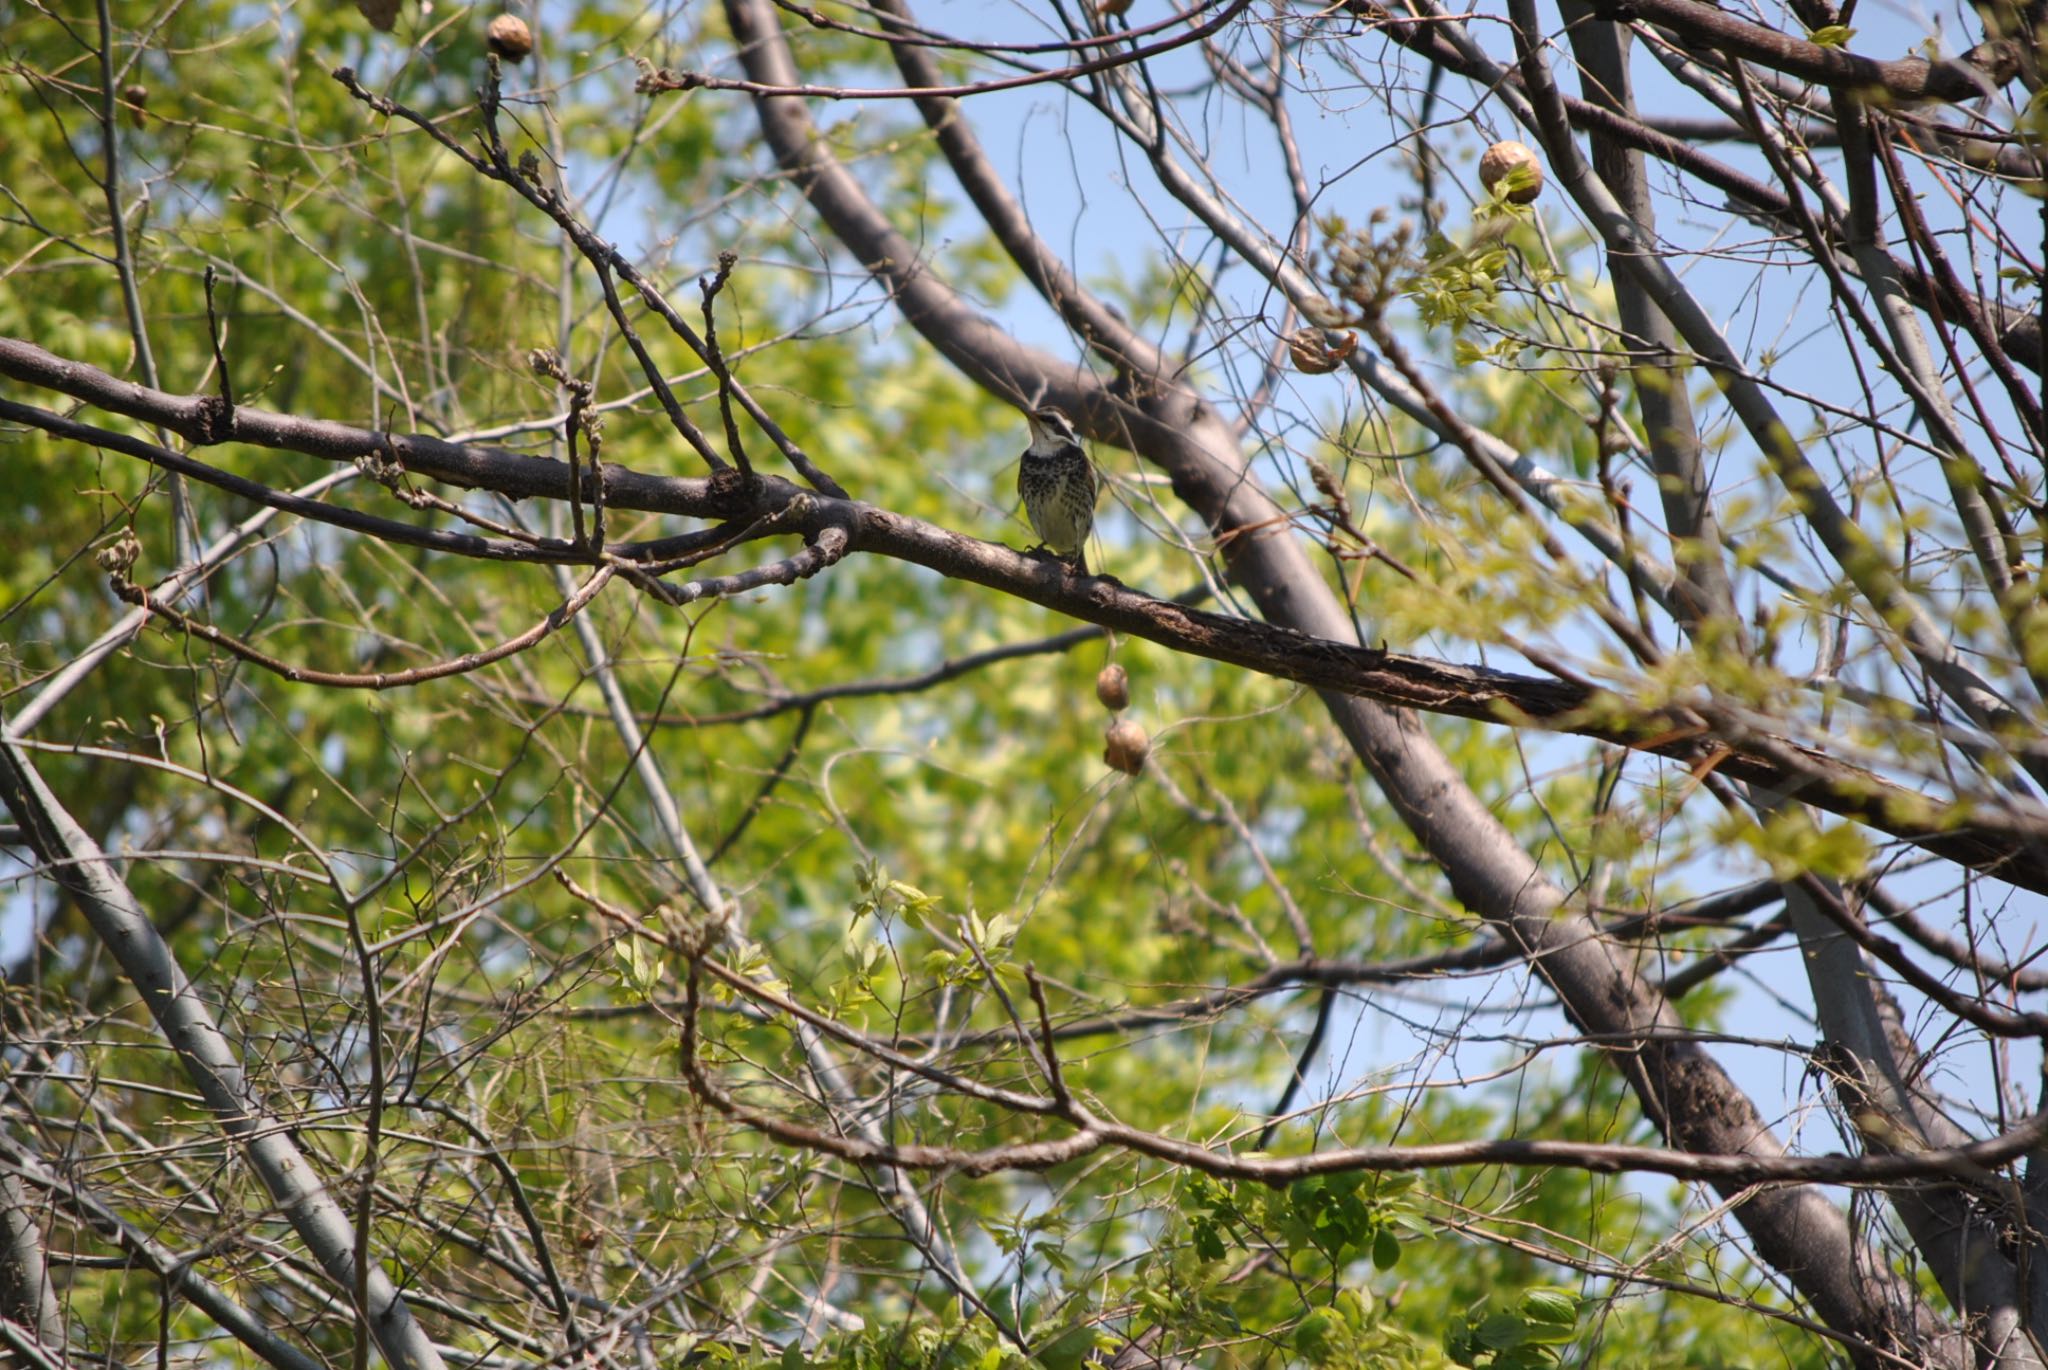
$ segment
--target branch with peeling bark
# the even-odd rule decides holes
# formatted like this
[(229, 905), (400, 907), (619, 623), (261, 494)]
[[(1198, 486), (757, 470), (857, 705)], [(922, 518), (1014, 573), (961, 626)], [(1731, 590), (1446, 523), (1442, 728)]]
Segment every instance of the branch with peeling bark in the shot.
[[(755, 106), (775, 155), (848, 250), (886, 285), (904, 317), (942, 353), (994, 394), (1013, 395), (1027, 383), (1090, 416), (1096, 437), (1128, 447), (1164, 467), (1181, 497), (1210, 523), (1235, 575), (1269, 617), (1329, 640), (1350, 636), (1352, 624), (1294, 550), (1276, 510), (1250, 479), (1231, 436), (1178, 374), (1132, 368), (1118, 383), (1145, 421), (1058, 363), (1016, 345), (945, 288), (828, 152), (799, 100), (761, 94)], [(1661, 995), (1610, 949), (1585, 936), (1584, 918), (1563, 911), (1564, 897), (1530, 862), (1416, 728), (1399, 714), (1346, 701), (1326, 688), (1322, 697), (1337, 723), (1466, 905), (1502, 928), (1553, 987), (1573, 1020), (1592, 1033), (1642, 1033), (1671, 1014)], [(1915, 1354), (1946, 1366), (1968, 1358), (1956, 1328), (1876, 1262), (1858, 1258), (1859, 1240), (1825, 1198), (1809, 1189), (1754, 1191), (1720, 1181), (1762, 1259), (1784, 1273), (1832, 1327), (1867, 1346), (1889, 1349), (1902, 1337)], [(1623, 1071), (1652, 1121), (1679, 1147), (1776, 1157), (1780, 1146), (1748, 1101), (1695, 1043), (1666, 1045), (1653, 1035)], [(1151, 163), (1163, 187), (1298, 306), (1312, 305), (1320, 295), (1296, 265), (1174, 160), (1153, 93), (1123, 68), (1101, 79), (1125, 105), (1119, 114), (1102, 95), (1096, 105)], [(789, 88), (799, 81), (776, 22), (761, 0), (727, 0), (726, 9), (750, 79), (764, 87)], [(1118, 365), (1115, 332), (1077, 322), (1087, 303), (1067, 290), (1038, 243), (990, 217), (1016, 263), (1093, 349)], [(984, 166), (942, 102), (923, 104), (956, 171), (985, 214)], [(1382, 375), (1363, 377), (1411, 414), (1420, 406)]]
[[(2008, 795), (1972, 795), (1968, 820), (1959, 821), (1954, 801), (1937, 801), (1786, 736), (1732, 738), (1717, 712), (1676, 704), (1646, 709), (1586, 683), (1459, 665), (1311, 635), (1295, 628), (1206, 612), (1096, 578), (1077, 579), (1038, 559), (858, 501), (832, 499), (774, 478), (741, 479), (734, 471), (701, 478), (656, 477), (607, 463), (603, 477), (611, 507), (718, 519), (750, 539), (775, 533), (803, 536), (806, 550), (760, 568), (671, 586), (644, 576), (653, 593), (676, 604), (793, 582), (854, 551), (891, 556), (1184, 652), (1261, 672), (1335, 695), (1487, 722), (1532, 726), (1603, 740), (1785, 792), (2023, 887), (2048, 890), (2048, 814)], [(576, 476), (566, 463), (412, 435), (381, 433), (243, 408), (237, 409), (237, 439), (336, 461), (376, 455), (415, 474), (516, 497), (570, 499)], [(43, 384), (199, 440), (205, 401), (163, 394), (54, 357), (20, 341), (0, 340), (0, 375)], [(175, 455), (134, 438), (0, 401), (0, 409), (66, 437), (161, 462)], [(341, 523), (361, 515), (316, 504), (293, 512)], [(625, 568), (658, 543), (603, 552)], [(483, 540), (460, 536), (440, 549), (459, 552)], [(557, 561), (591, 557), (565, 543)]]

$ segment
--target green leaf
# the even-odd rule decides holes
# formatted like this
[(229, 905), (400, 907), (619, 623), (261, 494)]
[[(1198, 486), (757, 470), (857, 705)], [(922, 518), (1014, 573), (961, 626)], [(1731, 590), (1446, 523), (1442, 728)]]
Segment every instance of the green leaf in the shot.
[(1327, 1359), (1332, 1349), (1333, 1318), (1321, 1309), (1309, 1313), (1297, 1326), (1294, 1335), (1294, 1344), (1297, 1350), (1314, 1362), (1321, 1364)]
[(1565, 1327), (1575, 1327), (1578, 1315), (1578, 1300), (1572, 1295), (1553, 1289), (1531, 1289), (1522, 1296), (1522, 1311), (1531, 1321)]
[(1503, 1310), (1497, 1310), (1487, 1314), (1475, 1330), (1476, 1337), (1482, 1345), (1495, 1350), (1507, 1350), (1521, 1345), (1528, 1340), (1528, 1327), (1522, 1316)]
[(1375, 1235), (1373, 1243), (1373, 1261), (1376, 1268), (1382, 1271), (1392, 1270), (1399, 1262), (1401, 1255), (1401, 1245), (1391, 1228), (1381, 1227)]
[(1035, 1352), (1035, 1359), (1048, 1370), (1080, 1370), (1090, 1353), (1095, 1349), (1096, 1337), (1092, 1327), (1083, 1324), (1070, 1327)]

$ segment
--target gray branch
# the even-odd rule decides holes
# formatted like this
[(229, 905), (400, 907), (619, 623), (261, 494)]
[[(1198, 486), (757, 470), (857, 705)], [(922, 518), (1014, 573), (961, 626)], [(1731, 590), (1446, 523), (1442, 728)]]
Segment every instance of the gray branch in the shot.
[(43, 1345), (61, 1348), (65, 1341), (65, 1322), (47, 1271), (42, 1230), (37, 1220), (37, 1209), (15, 1175), (0, 1172), (0, 1317), (29, 1329)]
[[(352, 1225), (283, 1124), (267, 1112), (226, 1039), (148, 916), (102, 850), (61, 805), (32, 764), (25, 747), (11, 732), (0, 731), (0, 795), (50, 874), (77, 902), (96, 936), (108, 948), (151, 1012), (166, 1040), (224, 1131), (242, 1146), (254, 1170), (324, 1272), (344, 1292), (358, 1287)], [(440, 1370), (442, 1359), (381, 1268), (372, 1267), (364, 1284), (369, 1307), (361, 1310), (376, 1345), (397, 1370)]]
[[(1313, 568), (1272, 501), (1251, 477), (1225, 422), (1197, 396), (1167, 376), (1135, 377), (1136, 406), (1121, 406), (1098, 384), (1016, 341), (962, 301), (926, 267), (826, 148), (799, 99), (757, 95), (755, 109), (774, 154), (844, 245), (886, 285), (904, 316), (931, 344), (985, 388), (1011, 399), (1039, 391), (1091, 416), (1097, 436), (1128, 445), (1169, 472), (1176, 493), (1222, 534), (1233, 574), (1270, 620), (1336, 643), (1355, 639), (1356, 627)], [(1686, 1040), (1663, 997), (1565, 899), (1464, 781), (1410, 713), (1325, 692), (1325, 706), (1465, 904), (1511, 937), (1585, 1031), (1641, 1044), (1614, 1057), (1656, 1125), (1680, 1148), (1775, 1157), (1784, 1151), (1749, 1100), (1698, 1045)], [(1872, 1346), (1892, 1349), (1899, 1307), (1921, 1313), (1906, 1324), (1940, 1331), (1911, 1287), (1874, 1262), (1861, 1262), (1844, 1214), (1817, 1188), (1796, 1186), (1757, 1192), (1733, 1185), (1726, 1192), (1761, 1257), (1790, 1278), (1829, 1325)], [(726, 12), (751, 80), (781, 89), (797, 84), (794, 63), (767, 0), (726, 0)], [(1159, 139), (1141, 140), (1171, 191), (1235, 246), (1248, 234), (1184, 172), (1169, 176)], [(1966, 1363), (1952, 1337), (1938, 1348), (1916, 1340), (1942, 1365)], [(1312, 294), (1285, 260), (1272, 262), (1271, 279)]]
[(19, 1187), (21, 1176), (50, 1193), (83, 1223), (137, 1259), (169, 1284), (170, 1290), (190, 1302), (261, 1359), (280, 1370), (326, 1370), (321, 1361), (281, 1340), (252, 1312), (198, 1273), (192, 1262), (121, 1217), (111, 1207), (22, 1148), (0, 1140), (0, 1154), (11, 1168), (0, 1174), (0, 1183)]

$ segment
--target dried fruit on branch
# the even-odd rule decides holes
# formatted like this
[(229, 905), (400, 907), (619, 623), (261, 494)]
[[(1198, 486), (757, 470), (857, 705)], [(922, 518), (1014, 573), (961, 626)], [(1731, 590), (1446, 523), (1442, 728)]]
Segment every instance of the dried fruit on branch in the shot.
[[(1533, 150), (1519, 141), (1505, 140), (1492, 144), (1481, 157), (1479, 168), (1480, 179), (1488, 193), (1517, 204), (1530, 204), (1541, 194), (1544, 181), (1542, 164)], [(1507, 186), (1497, 190), (1504, 181)]]
[(1295, 369), (1306, 374), (1326, 374), (1335, 370), (1356, 350), (1358, 342), (1356, 333), (1346, 330), (1305, 327), (1288, 336), (1288, 351)]
[(1125, 717), (1114, 723), (1105, 733), (1104, 764), (1127, 775), (1138, 775), (1143, 768), (1149, 753), (1149, 738), (1141, 725)]
[(490, 21), (487, 30), (487, 43), (491, 52), (508, 61), (518, 63), (531, 53), (534, 43), (532, 33), (525, 21), (512, 14), (501, 14)]
[(1110, 711), (1120, 711), (1128, 706), (1129, 700), (1128, 676), (1124, 668), (1118, 664), (1112, 663), (1103, 667), (1096, 678), (1095, 689), (1099, 701)]

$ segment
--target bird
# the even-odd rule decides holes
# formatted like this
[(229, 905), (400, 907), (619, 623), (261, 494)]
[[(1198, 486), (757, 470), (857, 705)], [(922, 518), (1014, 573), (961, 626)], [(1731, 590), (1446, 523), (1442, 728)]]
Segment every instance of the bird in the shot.
[(1068, 416), (1060, 409), (1048, 406), (1036, 409), (1027, 415), (1032, 440), (1019, 461), (1018, 490), (1026, 515), (1043, 548), (1056, 554), (1082, 575), (1086, 575), (1085, 544), (1092, 528), (1098, 495), (1098, 478)]

